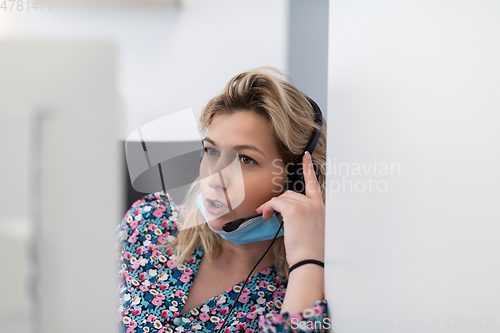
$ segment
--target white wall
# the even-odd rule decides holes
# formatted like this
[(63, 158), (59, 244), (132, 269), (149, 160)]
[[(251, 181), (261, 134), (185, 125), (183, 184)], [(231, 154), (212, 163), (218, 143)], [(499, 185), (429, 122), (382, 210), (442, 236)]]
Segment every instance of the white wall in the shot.
[(275, 66), (284, 71), (286, 67), (287, 32), (287, 0), (254, 0), (250, 1), (220, 0), (184, 0), (180, 8), (168, 6), (70, 6), (56, 5), (53, 11), (30, 12), (0, 11), (0, 38), (16, 38), (20, 37), (86, 39), (100, 38), (110, 40), (117, 44), (119, 56), (119, 92), (122, 97), (122, 108), (126, 115), (126, 122), (123, 126), (122, 139), (142, 125), (170, 113), (192, 107), (197, 115), (209, 99), (222, 90), (231, 77), (247, 69), (265, 65)]
[[(332, 166), (345, 162), (352, 172), (358, 162), (371, 169), (355, 175), (331, 171), (328, 181), (332, 186), (327, 199), (327, 296), (332, 317), (339, 322), (335, 332), (423, 332), (498, 332), (500, 323), (500, 266), (499, 220), (500, 151), (498, 147), (500, 120), (500, 62), (500, 2), (483, 0), (465, 1), (424, 0), (414, 1), (366, 1), (338, 0), (330, 3), (329, 106), (328, 157)], [(345, 181), (358, 182), (358, 190), (334, 191)], [(396, 163), (394, 170), (387, 175), (381, 174), (382, 163)], [(362, 191), (362, 185), (369, 186), (370, 177), (380, 191)], [(404, 329), (397, 329), (401, 320)]]

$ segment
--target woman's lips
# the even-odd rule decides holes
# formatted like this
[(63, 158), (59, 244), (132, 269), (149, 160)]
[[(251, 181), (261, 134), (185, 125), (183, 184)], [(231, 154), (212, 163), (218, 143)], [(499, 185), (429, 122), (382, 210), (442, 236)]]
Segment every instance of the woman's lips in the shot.
[[(227, 205), (224, 204), (218, 200), (212, 200), (208, 198), (204, 201), (206, 202), (205, 206), (208, 213), (215, 216), (219, 216), (228, 211), (228, 209)], [(216, 207), (212, 205), (212, 202), (215, 202), (223, 206), (220, 207)]]

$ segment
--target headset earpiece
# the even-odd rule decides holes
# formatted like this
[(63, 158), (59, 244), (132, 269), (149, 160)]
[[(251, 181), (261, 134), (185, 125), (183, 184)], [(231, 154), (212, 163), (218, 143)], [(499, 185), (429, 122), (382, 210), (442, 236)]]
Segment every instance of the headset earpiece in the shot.
[[(319, 126), (320, 130), (313, 129), (313, 131), (309, 141), (306, 146), (299, 161), (296, 162), (289, 166), (287, 166), (286, 170), (289, 171), (286, 181), (286, 190), (292, 190), (301, 194), (306, 194), (305, 189), (305, 180), (303, 176), (302, 163), (302, 157), (307, 150), (312, 155), (313, 152), (321, 135), (322, 121), (322, 114), (320, 109), (318, 105), (310, 98), (306, 96), (307, 99), (313, 108), (315, 115), (315, 121)], [(321, 180), (319, 178), (319, 171), (316, 165), (314, 165), (314, 170), (319, 183), (321, 184)]]

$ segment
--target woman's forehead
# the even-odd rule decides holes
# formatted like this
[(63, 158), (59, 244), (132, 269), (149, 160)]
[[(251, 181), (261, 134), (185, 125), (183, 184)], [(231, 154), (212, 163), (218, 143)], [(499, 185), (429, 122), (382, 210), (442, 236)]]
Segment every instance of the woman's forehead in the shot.
[(249, 111), (244, 111), (228, 114), (218, 114), (214, 116), (211, 122), (206, 136), (211, 139), (217, 145), (225, 146), (252, 145), (264, 152), (269, 151), (276, 150), (272, 129), (268, 120), (262, 115)]

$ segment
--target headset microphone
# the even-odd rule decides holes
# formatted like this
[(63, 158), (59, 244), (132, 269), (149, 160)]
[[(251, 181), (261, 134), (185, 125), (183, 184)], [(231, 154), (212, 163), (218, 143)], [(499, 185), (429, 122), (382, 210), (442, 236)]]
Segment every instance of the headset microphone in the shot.
[(239, 228), (239, 227), (244, 221), (257, 217), (262, 216), (262, 213), (258, 214), (256, 214), (245, 218), (241, 218), (225, 224), (222, 227), (223, 230), (227, 232), (231, 232), (234, 231)]

